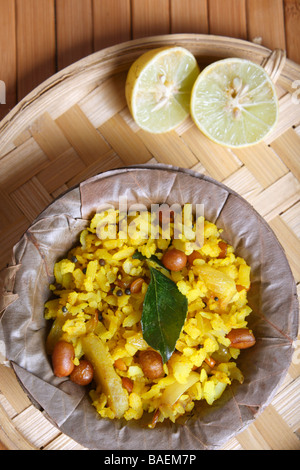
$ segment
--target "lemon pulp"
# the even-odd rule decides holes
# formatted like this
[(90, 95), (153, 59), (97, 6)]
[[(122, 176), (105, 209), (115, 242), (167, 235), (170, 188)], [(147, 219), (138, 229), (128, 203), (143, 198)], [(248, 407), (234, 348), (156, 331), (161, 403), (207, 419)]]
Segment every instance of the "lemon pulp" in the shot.
[(152, 133), (162, 133), (170, 131), (182, 122), (190, 114), (190, 105), (191, 91), (194, 83), (199, 73), (199, 68), (196, 60), (192, 53), (184, 48), (175, 46), (155, 49), (147, 52), (139, 57), (132, 65), (127, 76), (125, 91), (127, 103), (130, 111), (136, 123), (143, 129)]
[(191, 115), (198, 128), (213, 141), (229, 147), (242, 147), (252, 145), (261, 141), (275, 127), (278, 117), (278, 102), (274, 86), (266, 71), (260, 66), (248, 60), (235, 58), (231, 58), (215, 62), (202, 71), (195, 82), (191, 97)]

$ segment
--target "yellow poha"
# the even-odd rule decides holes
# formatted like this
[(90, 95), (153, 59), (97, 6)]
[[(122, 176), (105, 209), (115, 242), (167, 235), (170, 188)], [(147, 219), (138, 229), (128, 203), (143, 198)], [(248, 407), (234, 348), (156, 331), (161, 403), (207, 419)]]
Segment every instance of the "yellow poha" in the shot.
[[(99, 226), (103, 236), (104, 220), (107, 225), (105, 233), (115, 234), (116, 228), (120, 229), (121, 216), (117, 210), (95, 215), (90, 224), (80, 235), (80, 244), (70, 250), (66, 259), (58, 261), (54, 268), (55, 282), (49, 287), (56, 297), (45, 303), (45, 318), (54, 321), (47, 340), (47, 350), (50, 355), (57, 341), (62, 340), (73, 344), (75, 353), (74, 364), (78, 364), (81, 358), (92, 355), (86, 345), (98, 344), (106, 359), (106, 379), (96, 363), (96, 384), (89, 393), (92, 403), (101, 417), (112, 419), (123, 417), (127, 420), (140, 419), (144, 412), (155, 413), (150, 427), (169, 418), (174, 423), (178, 417), (190, 412), (198, 400), (204, 400), (211, 405), (235, 379), (243, 383), (243, 376), (235, 361), (241, 353), (239, 349), (231, 347), (231, 341), (227, 336), (230, 331), (247, 327), (247, 317), (252, 312), (247, 302), (247, 292), (250, 287), (250, 269), (245, 260), (235, 255), (233, 248), (221, 238), (221, 231), (212, 223), (203, 219), (203, 245), (195, 250), (191, 241), (183, 236), (178, 240), (173, 237), (174, 223), (170, 224), (170, 238), (166, 240), (161, 237), (152, 239), (148, 226), (140, 222), (138, 236), (132, 237), (99, 238)], [(133, 256), (136, 251), (148, 259), (154, 254), (160, 261), (165, 252), (172, 248), (179, 249), (186, 254), (188, 261), (180, 272), (171, 271), (166, 273), (176, 284), (179, 290), (188, 300), (187, 316), (172, 356), (163, 366), (164, 375), (156, 379), (146, 377), (138, 359), (140, 352), (152, 349), (144, 339), (141, 326), (143, 304), (150, 278), (148, 262)], [(120, 394), (123, 407), (117, 407), (110, 395)], [(135, 280), (141, 279), (139, 292), (131, 292), (130, 287)], [(128, 217), (127, 228), (136, 218)], [(103, 380), (108, 380), (108, 387), (104, 386)]]

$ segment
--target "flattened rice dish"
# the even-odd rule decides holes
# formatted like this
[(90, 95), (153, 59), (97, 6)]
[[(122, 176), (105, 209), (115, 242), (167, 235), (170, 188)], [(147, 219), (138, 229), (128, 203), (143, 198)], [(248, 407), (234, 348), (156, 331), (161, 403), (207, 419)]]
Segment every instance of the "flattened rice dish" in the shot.
[[(45, 303), (45, 319), (53, 321), (47, 340), (47, 352), (51, 357), (54, 373), (57, 377), (67, 377), (78, 385), (88, 386), (91, 402), (101, 417), (111, 419), (139, 420), (145, 413), (149, 413), (149, 428), (167, 419), (175, 422), (180, 416), (190, 413), (198, 400), (205, 400), (209, 405), (213, 404), (233, 381), (243, 382), (243, 375), (236, 362), (241, 350), (255, 345), (255, 338), (246, 321), (252, 311), (247, 302), (247, 293), (250, 287), (250, 267), (221, 236), (223, 231), (202, 217), (194, 221), (189, 230), (195, 233), (201, 226), (202, 234), (201, 246), (183, 234), (175, 238), (174, 214), (170, 211), (167, 216), (169, 229), (168, 235), (164, 236), (164, 215), (161, 211), (157, 226), (159, 236), (154, 236), (150, 230), (153, 214), (148, 212), (126, 218), (127, 234), (119, 211), (110, 209), (95, 215), (86, 229), (81, 232), (79, 244), (71, 249), (64, 259), (57, 261), (54, 267), (55, 281), (49, 286), (53, 296)], [(104, 233), (116, 236), (105, 237)], [(136, 230), (130, 234), (133, 226)]]

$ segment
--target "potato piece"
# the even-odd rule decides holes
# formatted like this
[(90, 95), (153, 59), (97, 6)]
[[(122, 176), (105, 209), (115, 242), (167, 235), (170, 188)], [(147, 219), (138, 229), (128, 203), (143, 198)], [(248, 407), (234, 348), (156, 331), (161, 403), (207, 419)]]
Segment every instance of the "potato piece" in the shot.
[(250, 273), (251, 269), (250, 266), (249, 266), (245, 264), (241, 264), (239, 268), (238, 279), (237, 284), (238, 284), (248, 289), (250, 288)]
[(92, 333), (82, 338), (82, 345), (85, 356), (92, 364), (94, 369), (94, 377), (97, 384), (101, 386), (101, 389), (108, 399), (108, 403), (112, 410), (114, 411), (116, 418), (121, 418), (126, 410), (128, 409), (128, 398), (126, 393), (122, 386), (121, 378), (117, 374), (113, 366), (113, 362), (112, 358), (101, 339)]
[(233, 279), (227, 274), (212, 267), (207, 265), (202, 265), (198, 266), (194, 266), (194, 272), (201, 277), (208, 289), (213, 292), (216, 296), (220, 298), (222, 306), (225, 307), (231, 301), (233, 297), (237, 292), (235, 283)]
[(199, 373), (193, 372), (191, 372), (185, 384), (180, 384), (177, 382), (175, 382), (167, 386), (162, 395), (160, 401), (161, 401), (161, 405), (168, 405), (172, 406), (180, 397), (180, 396), (184, 393), (197, 382), (200, 378)]

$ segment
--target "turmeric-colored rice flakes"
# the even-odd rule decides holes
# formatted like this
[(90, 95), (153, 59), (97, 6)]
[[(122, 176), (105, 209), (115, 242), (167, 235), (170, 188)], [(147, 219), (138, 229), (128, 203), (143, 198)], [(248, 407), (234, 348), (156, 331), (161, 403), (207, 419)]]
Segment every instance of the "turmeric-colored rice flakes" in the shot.
[[(80, 244), (70, 250), (66, 259), (59, 260), (54, 267), (55, 282), (49, 287), (55, 296), (45, 304), (45, 318), (54, 321), (47, 340), (47, 352), (51, 355), (55, 344), (60, 340), (73, 344), (75, 353), (73, 361), (77, 366), (82, 358), (90, 360), (94, 368), (94, 378), (89, 391), (92, 403), (101, 417), (111, 419), (123, 417), (127, 420), (139, 420), (145, 412), (154, 413), (149, 419), (150, 427), (169, 418), (173, 423), (180, 416), (191, 411), (198, 400), (204, 400), (210, 405), (222, 395), (226, 387), (236, 380), (243, 383), (243, 376), (236, 363), (242, 346), (235, 347), (228, 335), (230, 331), (247, 331), (247, 316), (252, 312), (247, 303), (247, 292), (250, 287), (250, 268), (243, 259), (235, 255), (233, 248), (224, 241), (216, 225), (202, 218), (204, 239), (201, 248), (182, 235), (177, 240), (173, 238), (174, 223), (170, 224), (170, 235), (168, 239), (150, 237), (150, 229), (147, 224), (140, 223), (136, 235), (127, 234), (117, 210), (94, 215), (89, 227), (80, 233)], [(184, 267), (178, 271), (166, 270), (159, 263), (155, 266), (175, 283), (178, 289), (187, 299), (187, 316), (177, 341), (175, 350), (167, 362), (159, 365), (161, 376), (149, 379), (142, 366), (141, 356), (145, 350), (154, 352), (144, 339), (141, 324), (143, 304), (150, 280), (149, 265), (155, 265), (153, 254), (159, 262), (165, 252), (175, 248), (186, 254), (187, 261)], [(135, 217), (128, 217), (127, 229)], [(104, 233), (115, 237), (103, 237)]]

